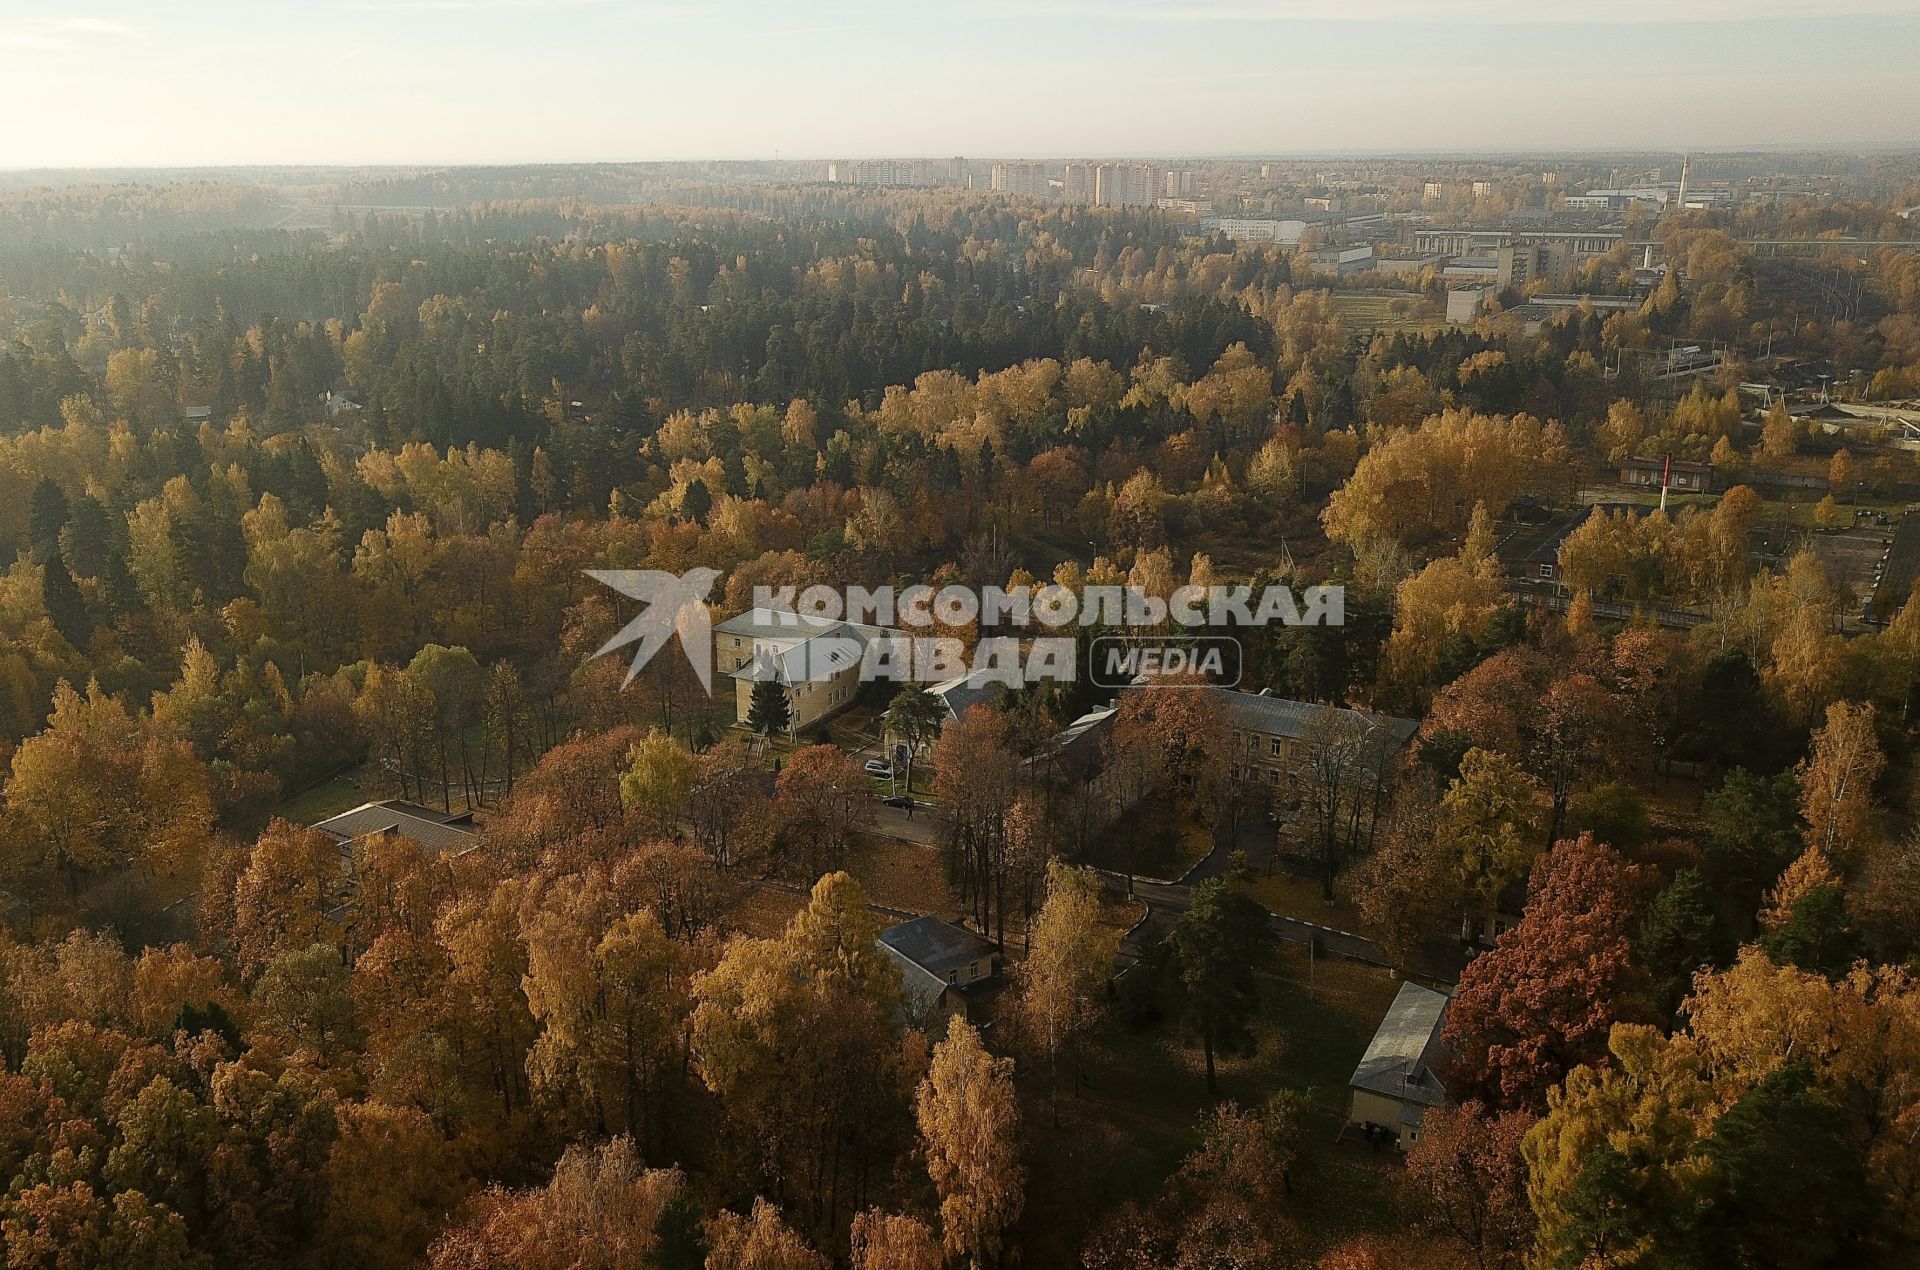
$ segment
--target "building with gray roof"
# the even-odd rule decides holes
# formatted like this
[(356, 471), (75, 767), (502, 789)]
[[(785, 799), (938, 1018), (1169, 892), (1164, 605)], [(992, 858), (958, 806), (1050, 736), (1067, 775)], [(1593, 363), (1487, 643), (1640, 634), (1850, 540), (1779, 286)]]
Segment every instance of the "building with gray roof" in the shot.
[(1444, 1056), (1440, 1040), (1449, 998), (1446, 994), (1408, 981), (1402, 985), (1349, 1081), (1352, 1093), (1348, 1126), (1359, 1128), (1372, 1139), (1384, 1134), (1405, 1147), (1417, 1141), (1421, 1122), (1428, 1108), (1456, 1105), (1434, 1069)]

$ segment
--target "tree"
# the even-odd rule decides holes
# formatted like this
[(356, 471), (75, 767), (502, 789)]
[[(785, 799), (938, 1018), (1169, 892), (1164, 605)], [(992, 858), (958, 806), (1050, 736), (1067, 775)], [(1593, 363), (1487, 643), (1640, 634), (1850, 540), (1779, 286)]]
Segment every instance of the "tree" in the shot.
[(339, 1112), (340, 1134), (330, 1149), (324, 1171), (329, 1215), (319, 1243), (340, 1263), (396, 1270), (417, 1264), (463, 1190), (454, 1149), (442, 1136), (425, 1113), (410, 1107), (392, 1107), (378, 1101), (344, 1105)]
[(247, 865), (234, 886), (232, 947), (243, 978), (250, 981), (280, 954), (339, 939), (338, 926), (328, 915), (336, 904), (345, 876), (337, 843), (324, 833), (275, 820), (253, 845)]
[(1699, 1149), (1710, 1168), (1697, 1227), (1701, 1247), (1718, 1264), (1805, 1268), (1858, 1264), (1867, 1256), (1879, 1217), (1878, 1199), (1845, 1121), (1845, 1111), (1815, 1085), (1811, 1067), (1804, 1061), (1790, 1061), (1775, 1069), (1713, 1121), (1711, 1136)]
[(1522, 1266), (1534, 1244), (1534, 1217), (1527, 1200), (1527, 1173), (1520, 1146), (1536, 1121), (1526, 1110), (1489, 1114), (1483, 1106), (1470, 1100), (1458, 1109), (1430, 1108), (1421, 1119), (1419, 1139), (1406, 1154), (1407, 1180), (1423, 1211), (1427, 1228), (1456, 1242), (1469, 1252), (1479, 1270), (1503, 1270)]
[(1016, 861), (1010, 836), (1011, 816), (1019, 791), (1020, 763), (1008, 744), (1006, 714), (977, 704), (944, 726), (932, 757), (936, 770), (932, 789), (939, 804), (951, 871), (979, 929), (1004, 943), (1008, 894)]
[(1072, 1055), (1078, 1039), (1102, 1013), (1105, 992), (1120, 945), (1120, 932), (1100, 923), (1100, 883), (1095, 873), (1054, 862), (1048, 865), (1046, 898), (1029, 929), (1029, 953), (1016, 972), (1019, 994), (1016, 1000), (1021, 1029), (1045, 1058), (1048, 1074), (1050, 1108), (1058, 1125), (1058, 1066), (1063, 1055)]
[(1704, 810), (1711, 832), (1708, 844), (1708, 856), (1718, 871), (1732, 876), (1754, 888), (1775, 877), (1793, 858), (1799, 840), (1797, 811), (1798, 789), (1792, 775), (1782, 772), (1769, 779), (1736, 766), (1729, 771), (1719, 787), (1705, 795)]
[(854, 833), (870, 825), (874, 817), (871, 787), (858, 764), (836, 746), (824, 743), (794, 752), (776, 780), (776, 803), (783, 839), (797, 851), (796, 863), (807, 878), (816, 878), (843, 859)]
[(1024, 1171), (1019, 1162), (1019, 1108), (1012, 1080), (1012, 1060), (993, 1058), (981, 1044), (977, 1030), (957, 1014), (950, 1021), (947, 1037), (934, 1048), (930, 1070), (917, 1092), (916, 1115), (930, 1174), (941, 1200), (940, 1210), (945, 1246), (951, 1254), (968, 1256), (974, 1268), (999, 1257), (1005, 1234), (1019, 1217), (1024, 1201)]
[(547, 1185), (519, 1193), (493, 1187), (481, 1199), (475, 1217), (440, 1236), (427, 1258), (434, 1270), (486, 1270), (506, 1264), (531, 1270), (563, 1270), (588, 1264), (610, 1270), (656, 1270), (663, 1223), (683, 1200), (686, 1180), (677, 1169), (645, 1169), (630, 1139), (616, 1138), (595, 1149), (576, 1144), (567, 1148)]
[(1494, 948), (1468, 964), (1447, 1014), (1444, 1035), (1453, 1053), (1452, 1074), (1461, 1090), (1470, 1090), (1501, 1109), (1537, 1106), (1571, 1068), (1604, 1057), (1608, 1032), (1615, 1022), (1635, 1017), (1639, 975), (1631, 957), (1630, 939), (1636, 923), (1643, 869), (1625, 863), (1610, 849), (1583, 835), (1542, 855), (1535, 863), (1522, 921), (1499, 938)]
[(785, 687), (774, 679), (761, 679), (755, 681), (750, 694), (749, 709), (746, 721), (748, 728), (759, 735), (766, 736), (788, 732), (791, 727), (791, 705)]
[(681, 514), (689, 520), (704, 525), (713, 505), (712, 493), (704, 480), (696, 479), (689, 482), (681, 496), (680, 507)]
[(1697, 869), (1679, 869), (1671, 883), (1652, 899), (1632, 941), (1634, 956), (1650, 975), (1650, 1001), (1661, 1016), (1670, 1018), (1691, 988), (1694, 973), (1714, 960), (1718, 934), (1710, 889)]
[(196, 863), (211, 828), (214, 816), (208, 773), (185, 742), (145, 736), (120, 700), (90, 683), (84, 699), (62, 680), (54, 692), (48, 729), (22, 743), (12, 757), (12, 779), (6, 787), (7, 808), (13, 820), (15, 843), (66, 874), (70, 888), (77, 889), (81, 872), (134, 862), (164, 873)]
[(1268, 936), (1268, 914), (1223, 877), (1204, 880), (1191, 890), (1188, 909), (1182, 914), (1172, 937), (1188, 1022), (1202, 1041), (1208, 1095), (1217, 1094), (1216, 1051), (1223, 1046), (1241, 1047), (1251, 1044), (1250, 1024), (1258, 1003), (1257, 967)]
[(1849, 862), (1859, 857), (1872, 842), (1875, 807), (1871, 790), (1886, 764), (1875, 734), (1875, 711), (1871, 704), (1836, 702), (1827, 709), (1826, 723), (1814, 735), (1811, 754), (1796, 770), (1801, 789), (1801, 812), (1805, 823), (1804, 840), (1836, 861)]
[(878, 928), (861, 887), (844, 873), (832, 873), (816, 882), (807, 906), (776, 940), (735, 939), (712, 970), (695, 978), (690, 1038), (692, 1065), (706, 1087), (720, 1099), (731, 1135), (757, 1159), (761, 1176), (781, 1192), (790, 1212), (802, 1204), (813, 1229), (838, 1228), (842, 1213), (863, 1207), (866, 1187), (899, 1141), (908, 1093), (898, 1015), (901, 1001), (900, 970), (877, 943)]
[(255, 983), (251, 997), (258, 1033), (277, 1042), (284, 1052), (298, 1053), (326, 1068), (358, 1049), (363, 1037), (349, 988), (349, 972), (338, 949), (320, 942), (305, 948), (283, 951), (268, 964)]
[(1828, 478), (1830, 496), (1849, 501), (1854, 491), (1857, 478), (1855, 463), (1848, 449), (1842, 448), (1834, 453), (1829, 463)]
[(1785, 402), (1774, 403), (1762, 428), (1761, 447), (1762, 456), (1770, 462), (1777, 463), (1791, 457), (1797, 450), (1800, 430), (1786, 409)]
[(856, 1215), (851, 1230), (851, 1270), (941, 1270), (945, 1260), (940, 1240), (924, 1223), (910, 1216), (889, 1214), (875, 1207)]
[(68, 523), (71, 515), (69, 502), (60, 485), (49, 477), (42, 477), (34, 486), (29, 498), (27, 513), (27, 540), (32, 547), (36, 558), (45, 560), (57, 548), (61, 531)]
[(61, 636), (76, 649), (83, 650), (87, 648), (93, 625), (85, 600), (57, 547), (51, 551), (42, 567), (41, 599), (48, 616)]
[(905, 743), (907, 758), (907, 789), (911, 792), (913, 762), (921, 750), (930, 740), (938, 737), (947, 715), (946, 706), (920, 681), (910, 681), (897, 692), (884, 715), (885, 733), (898, 736)]
[(1507, 889), (1525, 877), (1539, 855), (1534, 827), (1541, 798), (1538, 785), (1502, 755), (1477, 748), (1469, 748), (1460, 763), (1460, 772), (1442, 797), (1434, 833), (1434, 845), (1445, 852), (1451, 893), (1468, 912), (1483, 916), (1496, 912)]
[(1630, 720), (1620, 700), (1593, 676), (1579, 671), (1560, 672), (1541, 651), (1523, 647), (1499, 652), (1450, 685), (1435, 701), (1430, 727), (1461, 733), (1479, 747), (1504, 754), (1539, 782), (1550, 802), (1544, 827), (1547, 846), (1559, 840), (1572, 793), (1610, 767), (1630, 748)]
[(1228, 1102), (1205, 1112), (1198, 1127), (1200, 1142), (1168, 1181), (1165, 1190), (1144, 1212), (1129, 1203), (1112, 1215), (1083, 1258), (1089, 1270), (1132, 1270), (1147, 1267), (1269, 1266), (1303, 1263), (1289, 1204), (1293, 1164), (1298, 1155), (1307, 1107), (1300, 1096), (1284, 1091), (1257, 1109)]
[(683, 1074), (685, 1029), (692, 1009), (690, 950), (668, 937), (654, 911), (615, 914), (604, 889), (576, 875), (554, 884), (539, 909), (522, 916), (528, 966), (523, 983), (528, 1009), (542, 1029), (526, 1061), (531, 1087), (548, 1104), (564, 1110), (566, 1120), (599, 1133), (630, 1133), (643, 1145), (657, 1144), (663, 1135), (670, 1096)]
[(710, 1250), (705, 1261), (705, 1270), (829, 1270), (831, 1263), (823, 1256), (809, 1248), (801, 1236), (782, 1223), (779, 1209), (762, 1198), (756, 1198), (749, 1218), (724, 1210), (708, 1221), (705, 1233)]
[(676, 830), (687, 810), (698, 777), (699, 763), (681, 744), (660, 729), (651, 729), (646, 738), (633, 748), (628, 769), (620, 778), (620, 794), (623, 805), (646, 816), (651, 823), (663, 829)]
[(1695, 1185), (1694, 1151), (1713, 1107), (1714, 1088), (1702, 1075), (1699, 1049), (1689, 1036), (1666, 1038), (1652, 1028), (1624, 1025), (1612, 1032), (1606, 1065), (1573, 1068), (1562, 1087), (1549, 1092), (1547, 1114), (1523, 1141), (1529, 1200), (1538, 1220), (1537, 1261), (1550, 1267), (1646, 1263), (1660, 1250), (1689, 1248), (1688, 1225)]
[(1336, 877), (1346, 861), (1369, 845), (1389, 787), (1392, 756), (1399, 750), (1399, 740), (1386, 719), (1321, 705), (1309, 717), (1301, 740), (1307, 756), (1290, 773), (1308, 823), (1305, 839), (1285, 838), (1283, 845), (1313, 861), (1321, 878), (1323, 898), (1332, 904)]
[(1785, 919), (1766, 932), (1759, 943), (1775, 962), (1838, 979), (1846, 973), (1863, 951), (1847, 907), (1844, 893), (1838, 884), (1830, 881), (1814, 885), (1789, 903)]
[(742, 741), (728, 740), (703, 752), (696, 759), (696, 775), (686, 809), (695, 845), (704, 851), (718, 869), (729, 869), (740, 863), (762, 859), (774, 835), (773, 807), (764, 784), (765, 772)]

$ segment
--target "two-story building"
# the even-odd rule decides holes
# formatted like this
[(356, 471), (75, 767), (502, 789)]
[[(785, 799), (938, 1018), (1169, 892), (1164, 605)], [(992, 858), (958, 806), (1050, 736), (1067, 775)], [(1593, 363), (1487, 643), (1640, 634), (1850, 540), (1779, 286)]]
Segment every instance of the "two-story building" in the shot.
[(1225, 706), (1229, 727), (1233, 774), (1236, 779), (1278, 786), (1286, 775), (1311, 759), (1315, 746), (1327, 743), (1328, 737), (1316, 737), (1316, 728), (1327, 728), (1352, 737), (1371, 739), (1380, 757), (1383, 774), (1419, 730), (1417, 721), (1278, 697), (1265, 690), (1253, 693), (1216, 688)]
[(785, 687), (789, 705), (791, 730), (799, 731), (852, 703), (860, 684), (860, 668), (868, 644), (890, 632), (873, 625), (822, 619), (785, 610), (755, 608), (714, 626), (714, 669), (732, 678), (735, 688), (737, 722), (747, 722), (754, 685), (769, 679)]

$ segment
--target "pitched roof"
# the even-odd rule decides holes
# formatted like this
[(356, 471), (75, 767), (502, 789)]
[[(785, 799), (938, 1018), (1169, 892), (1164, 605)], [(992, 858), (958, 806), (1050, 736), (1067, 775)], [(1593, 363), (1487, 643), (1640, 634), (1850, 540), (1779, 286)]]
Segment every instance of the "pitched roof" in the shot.
[(920, 966), (885, 942), (883, 932), (882, 947), (901, 969), (904, 1006), (902, 1013), (906, 1022), (915, 1026), (925, 1023), (937, 1007), (948, 987), (943, 977)]
[(998, 676), (1003, 672), (990, 668), (975, 671), (932, 685), (928, 691), (944, 703), (952, 717), (958, 718), (974, 705), (990, 703), (1004, 686)]
[(1349, 1082), (1351, 1086), (1405, 1102), (1429, 1106), (1451, 1106), (1451, 1098), (1431, 1067), (1437, 1056), (1438, 1040), (1449, 998), (1444, 994), (1407, 981), (1403, 983)]
[(343, 845), (374, 834), (390, 833), (412, 838), (436, 853), (459, 852), (475, 846), (476, 836), (469, 816), (449, 814), (398, 799), (367, 803), (317, 823), (312, 827), (332, 836)]
[(784, 609), (757, 607), (715, 625), (714, 635), (750, 638), (755, 643), (754, 656), (732, 674), (733, 678), (756, 682), (769, 679), (789, 686), (829, 678), (861, 659), (868, 644), (885, 632), (885, 628), (848, 621), (824, 619)]
[(950, 970), (992, 954), (992, 946), (979, 936), (936, 917), (924, 916), (890, 927), (880, 933), (879, 942), (891, 952), (939, 978), (944, 989), (944, 976)]
[(830, 632), (815, 635), (788, 646), (761, 644), (753, 657), (732, 674), (733, 678), (757, 682), (768, 680), (791, 686), (816, 680), (828, 679), (860, 661), (866, 644), (849, 626), (843, 624)]
[[(1234, 726), (1294, 739), (1307, 737), (1311, 720), (1325, 706), (1270, 695), (1215, 688), (1225, 699), (1230, 720)], [(1342, 708), (1336, 713), (1361, 721), (1383, 725), (1400, 745), (1407, 744), (1418, 730), (1417, 721), (1386, 715), (1379, 715)]]
[(716, 624), (713, 629), (716, 634), (750, 636), (756, 639), (802, 640), (832, 631), (844, 623), (782, 609), (757, 607)]

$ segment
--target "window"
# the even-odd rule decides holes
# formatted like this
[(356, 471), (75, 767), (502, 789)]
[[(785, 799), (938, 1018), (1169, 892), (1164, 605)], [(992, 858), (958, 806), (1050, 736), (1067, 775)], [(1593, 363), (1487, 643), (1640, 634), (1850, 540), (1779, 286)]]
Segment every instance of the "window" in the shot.
[(1270, 741), (1270, 754), (1274, 757), (1281, 757), (1283, 754), (1283, 742), (1277, 738)]
[(1555, 577), (1556, 569), (1555, 564), (1542, 562), (1539, 567), (1541, 577), (1549, 579)]
[(958, 979), (958, 974), (957, 970), (949, 971), (948, 978), (949, 985), (957, 985)]

